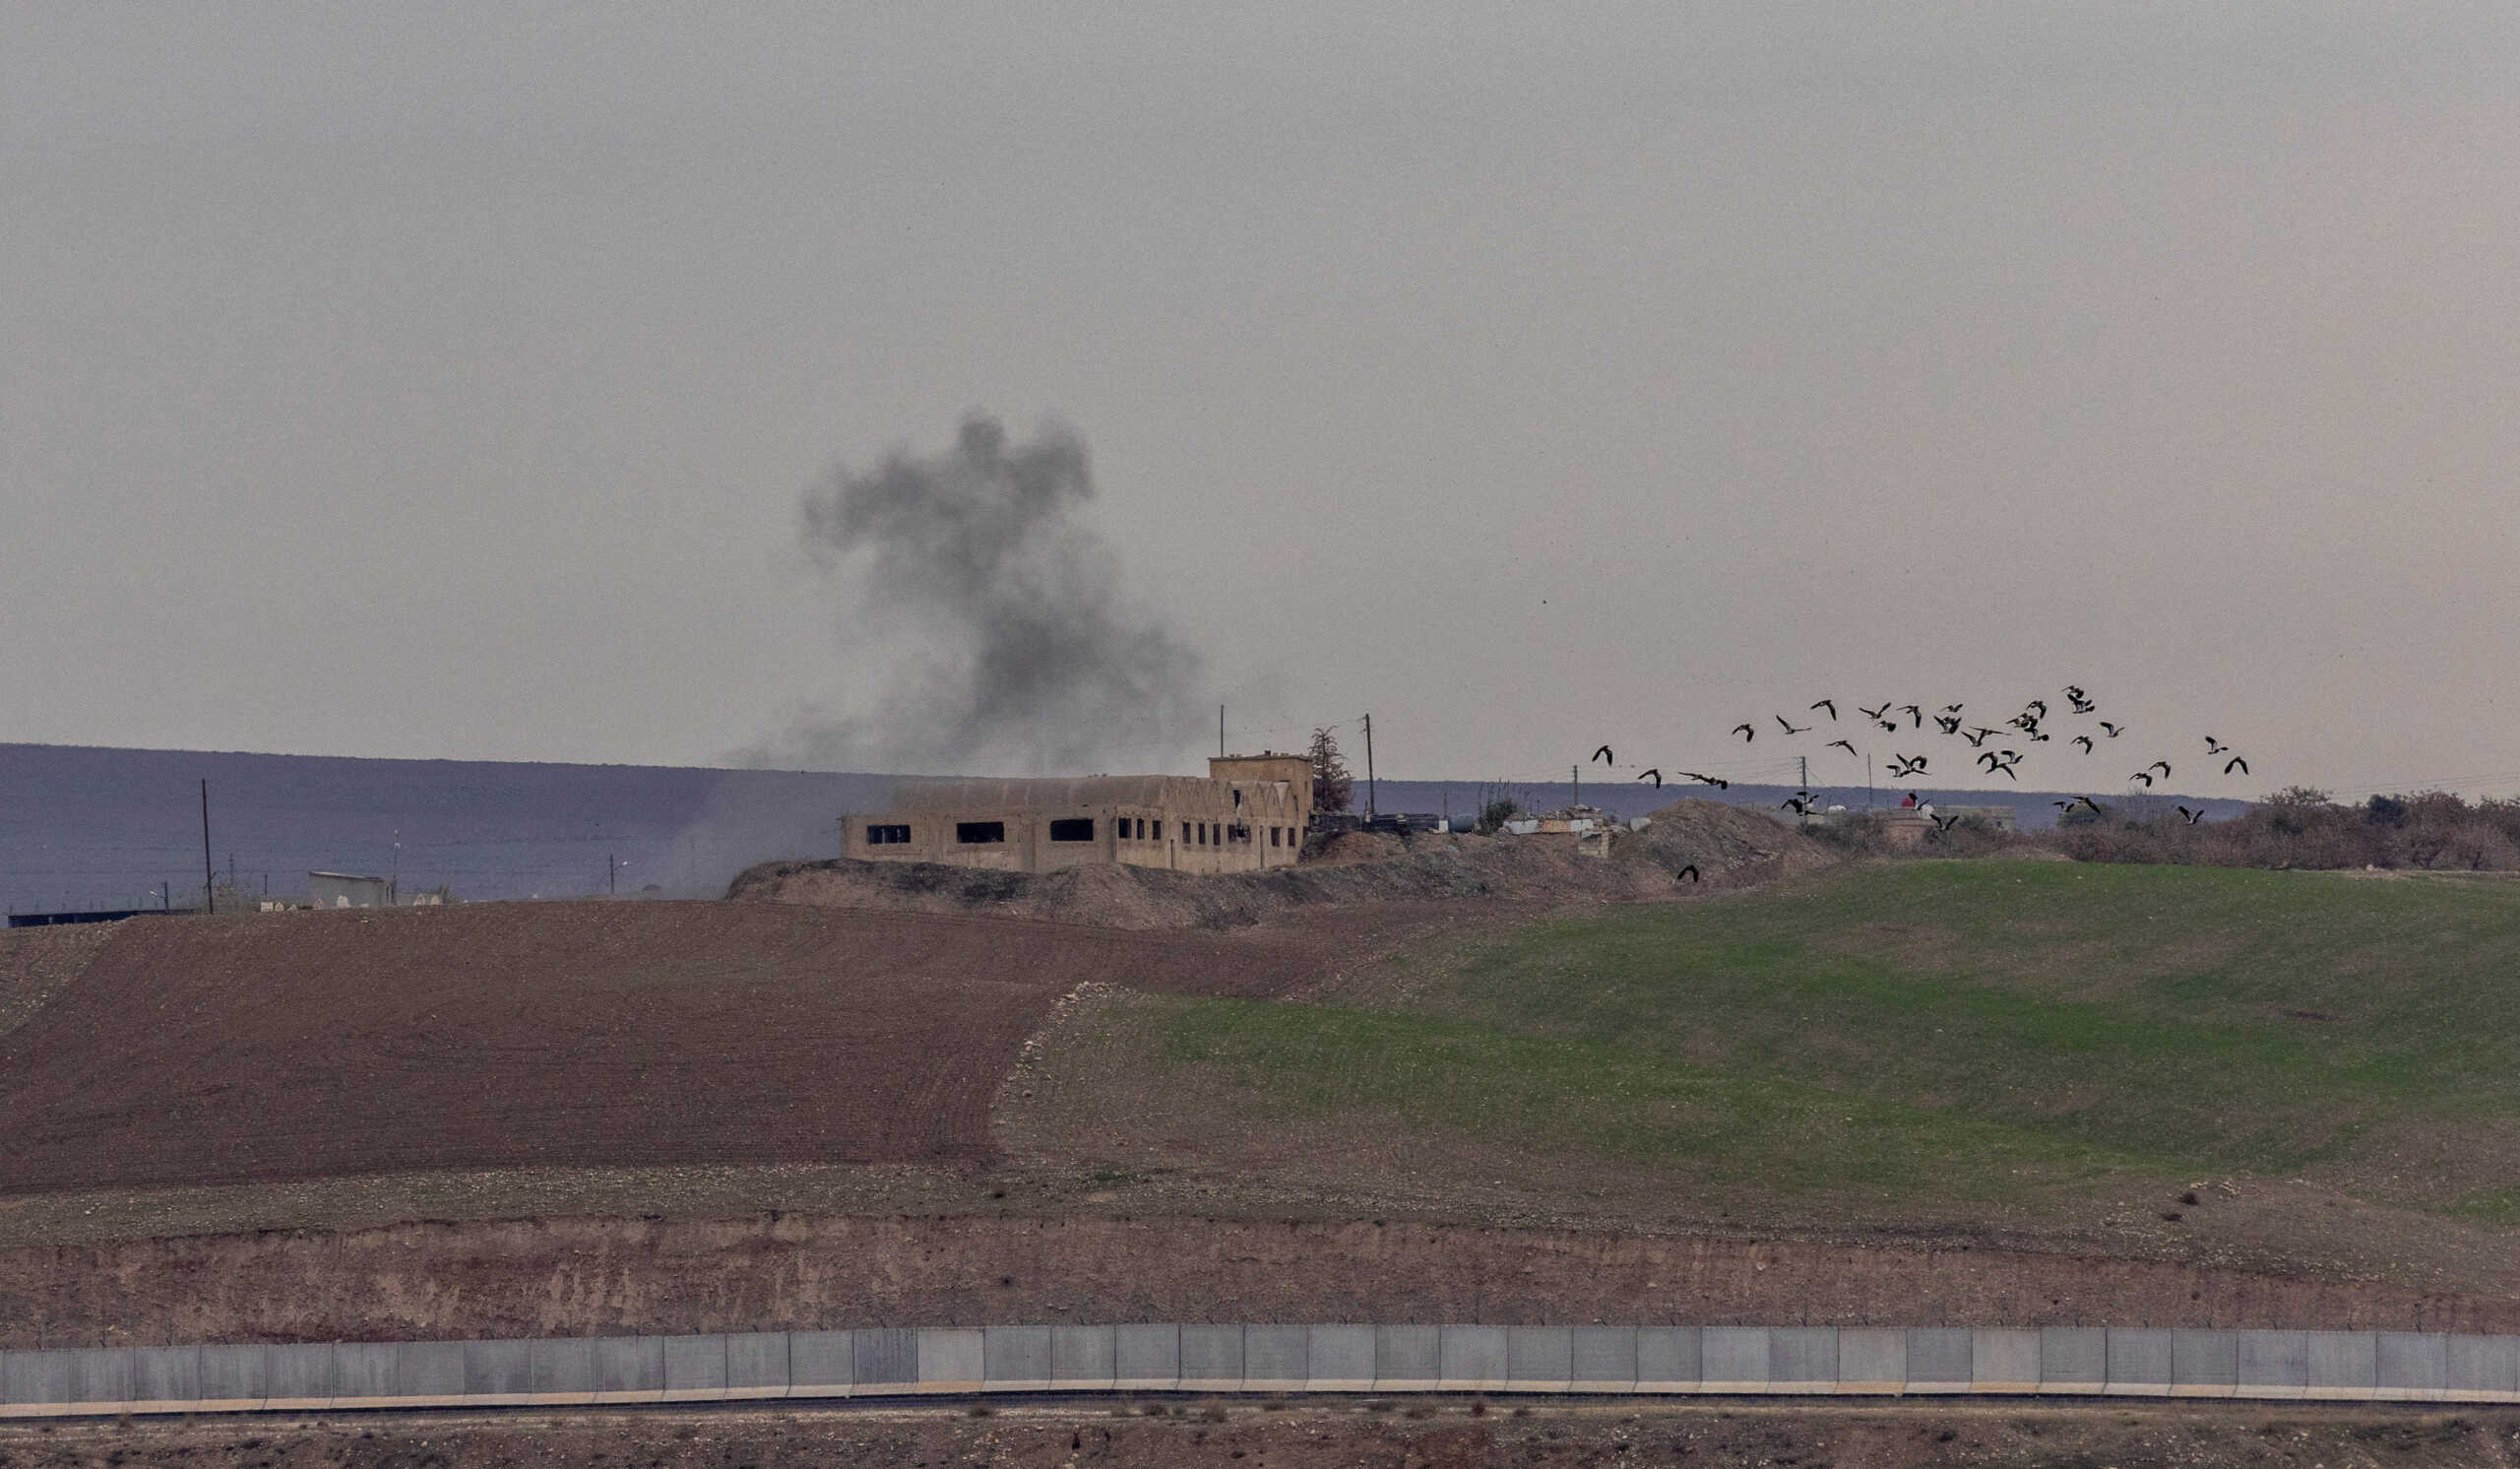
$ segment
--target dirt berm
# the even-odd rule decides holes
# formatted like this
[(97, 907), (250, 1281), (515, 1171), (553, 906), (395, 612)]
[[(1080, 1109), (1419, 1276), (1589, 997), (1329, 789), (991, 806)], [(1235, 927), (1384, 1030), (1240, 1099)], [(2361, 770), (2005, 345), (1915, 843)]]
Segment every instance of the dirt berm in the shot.
[(1299, 865), (1261, 872), (1198, 875), (1126, 864), (1088, 864), (1040, 875), (936, 864), (851, 861), (775, 862), (748, 868), (731, 883), (727, 898), (846, 908), (996, 915), (1135, 929), (1242, 927), (1311, 906), (1464, 901), (1620, 901), (1670, 897), (1708, 886), (1734, 886), (1823, 866), (1840, 860), (1835, 852), (1758, 812), (1693, 798), (1657, 810), (1646, 831), (1617, 833), (1607, 859), (1581, 855), (1570, 836), (1422, 835), (1409, 840), (1361, 833), (1336, 839), (1322, 856)]

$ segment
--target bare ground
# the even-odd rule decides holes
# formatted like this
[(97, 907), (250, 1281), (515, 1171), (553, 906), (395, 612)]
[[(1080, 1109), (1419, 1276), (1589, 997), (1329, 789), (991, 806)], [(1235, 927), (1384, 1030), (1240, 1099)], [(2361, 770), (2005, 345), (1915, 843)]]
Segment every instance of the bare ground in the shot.
[(786, 1216), (707, 1220), (573, 1218), (130, 1241), (0, 1250), (0, 1346), (521, 1336), (1023, 1322), (1193, 1321), (1375, 1321), (2213, 1325), (2520, 1331), (2520, 1300), (2309, 1275), (1979, 1246), (1485, 1229), (1386, 1221), (1320, 1223), (1186, 1219), (1038, 1218), (1012, 1214), (948, 1217)]
[(364, 1414), (0, 1425), (0, 1467), (49, 1469), (179, 1464), (191, 1469), (441, 1469), (445, 1466), (602, 1465), (677, 1469), (992, 1465), (1021, 1469), (1176, 1469), (1176, 1465), (1265, 1469), (1592, 1469), (1611, 1465), (1804, 1466), (1855, 1469), (1960, 1466), (2256, 1466), (2436, 1469), (2509, 1465), (2520, 1458), (2520, 1413), (2497, 1409), (2460, 1413), (2211, 1403), (1677, 1402), (1304, 1399), (1270, 1403), (1145, 1400), (971, 1407), (958, 1405)]

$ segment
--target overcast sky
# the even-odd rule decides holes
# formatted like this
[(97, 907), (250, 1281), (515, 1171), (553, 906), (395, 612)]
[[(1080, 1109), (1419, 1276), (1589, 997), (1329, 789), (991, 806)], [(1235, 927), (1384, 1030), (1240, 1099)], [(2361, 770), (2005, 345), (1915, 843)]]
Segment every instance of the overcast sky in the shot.
[[(2283, 783), (2520, 791), (2512, 671), (2520, 602), (2520, 6), (2384, 4), (1391, 6), (157, 6), (18, 3), (0, 28), (0, 739), (411, 756), (714, 764), (774, 737), (799, 708), (857, 709), (882, 681), (884, 647), (800, 547), (801, 501), (835, 471), (946, 450), (966, 413), (1067, 425), (1085, 442), (1127, 596), (1205, 655), (1196, 703), (1226, 702), (1244, 747), (1371, 709), (1384, 775), (1538, 777), (1612, 740), (1624, 762), (1766, 775), (1783, 749), (1724, 733), (1827, 694), (2006, 711), (2079, 681), (2156, 756), (2201, 755), (2206, 732), (2248, 751), (2253, 774), (2174, 784), (2242, 798)], [(1107, 768), (1187, 768), (1195, 743), (1110, 752)]]

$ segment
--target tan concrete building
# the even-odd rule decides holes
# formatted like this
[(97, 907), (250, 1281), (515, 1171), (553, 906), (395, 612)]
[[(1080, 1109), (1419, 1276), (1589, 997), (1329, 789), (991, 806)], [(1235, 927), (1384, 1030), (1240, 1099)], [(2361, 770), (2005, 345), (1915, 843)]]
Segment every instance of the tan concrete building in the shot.
[(1245, 871), (1291, 865), (1298, 859), (1310, 803), (1311, 770), (1303, 756), (1263, 755), (1214, 758), (1209, 778), (1157, 775), (1084, 778), (921, 780), (902, 783), (890, 812), (846, 817), (844, 855), (855, 860), (932, 862), (1036, 873), (1092, 862), (1121, 862), (1194, 872)]

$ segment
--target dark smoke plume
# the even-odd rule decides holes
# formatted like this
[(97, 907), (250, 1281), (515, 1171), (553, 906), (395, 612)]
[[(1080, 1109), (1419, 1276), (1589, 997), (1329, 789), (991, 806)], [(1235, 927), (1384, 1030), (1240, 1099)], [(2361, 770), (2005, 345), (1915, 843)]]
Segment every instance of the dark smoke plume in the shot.
[(852, 717), (807, 716), (754, 757), (829, 768), (933, 772), (1011, 769), (1077, 774), (1166, 766), (1198, 736), (1193, 691), (1199, 657), (1160, 620), (1121, 598), (1116, 554), (1076, 517), (1094, 493), (1085, 447), (1076, 434), (1052, 424), (1030, 443), (1010, 444), (997, 421), (977, 415), (963, 421), (955, 447), (931, 459), (896, 453), (869, 474), (836, 473), (804, 499), (804, 538), (818, 567), (843, 596), (845, 626), (871, 636), (859, 653), (865, 690)]

